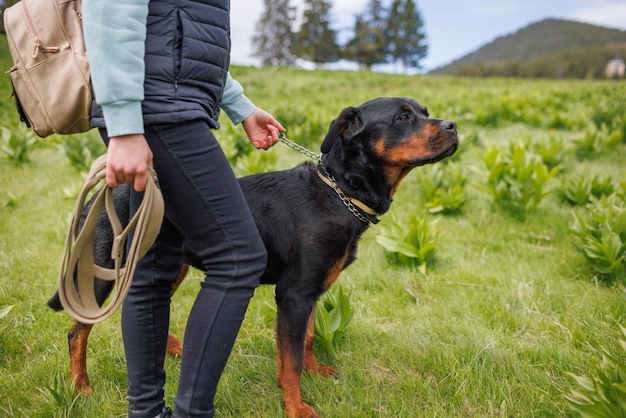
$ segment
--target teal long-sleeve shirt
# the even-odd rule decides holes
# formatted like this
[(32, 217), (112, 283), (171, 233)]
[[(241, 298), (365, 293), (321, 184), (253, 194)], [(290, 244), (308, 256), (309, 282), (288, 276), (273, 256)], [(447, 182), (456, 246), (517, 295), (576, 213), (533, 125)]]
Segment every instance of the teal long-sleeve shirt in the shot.
[[(144, 98), (144, 79), (145, 69), (144, 54), (149, 0), (83, 0), (83, 23), (85, 42), (90, 64), (91, 77), (96, 101), (102, 108), (109, 137), (131, 134), (145, 133), (141, 104)], [(220, 106), (235, 125), (246, 119), (257, 107), (245, 96), (242, 86), (228, 73)]]

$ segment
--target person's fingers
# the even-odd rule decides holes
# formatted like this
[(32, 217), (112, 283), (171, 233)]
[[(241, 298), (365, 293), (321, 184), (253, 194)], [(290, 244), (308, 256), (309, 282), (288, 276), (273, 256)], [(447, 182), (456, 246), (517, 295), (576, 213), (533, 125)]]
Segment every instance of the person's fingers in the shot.
[(120, 184), (117, 178), (117, 175), (109, 165), (107, 165), (105, 172), (105, 176), (106, 182), (108, 186), (114, 188), (118, 186)]
[(142, 171), (135, 176), (133, 183), (134, 189), (136, 192), (140, 192), (144, 191), (146, 186), (147, 180), (147, 173), (146, 171)]

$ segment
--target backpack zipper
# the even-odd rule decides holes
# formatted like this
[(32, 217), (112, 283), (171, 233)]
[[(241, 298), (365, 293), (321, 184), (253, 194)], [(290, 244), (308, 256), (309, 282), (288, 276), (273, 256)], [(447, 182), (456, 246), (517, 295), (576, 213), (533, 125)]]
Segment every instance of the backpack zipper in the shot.
[(42, 42), (40, 34), (36, 26), (33, 21), (32, 17), (28, 9), (26, 4), (26, 0), (21, 2), (21, 7), (22, 13), (27, 23), (34, 38), (34, 48), (32, 56), (33, 59), (36, 59), (40, 51), (52, 53), (60, 52), (60, 47), (42, 47)]

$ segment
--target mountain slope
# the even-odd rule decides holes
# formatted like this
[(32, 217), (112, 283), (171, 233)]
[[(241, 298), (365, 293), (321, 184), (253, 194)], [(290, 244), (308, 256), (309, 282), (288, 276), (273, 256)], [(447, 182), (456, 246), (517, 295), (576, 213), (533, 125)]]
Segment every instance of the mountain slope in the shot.
[[(626, 53), (626, 31), (622, 31), (579, 22), (554, 19), (546, 19), (523, 28), (512, 34), (496, 38), (494, 41), (463, 57), (447, 65), (435, 69), (430, 73), (441, 74), (458, 74), (473, 75), (472, 72), (484, 72), (476, 75), (513, 75), (524, 76), (524, 74), (506, 74), (507, 71), (518, 71), (534, 72), (528, 67), (547, 66), (551, 60), (553, 66), (560, 65), (560, 70), (555, 68), (554, 76), (576, 77), (580, 76), (581, 66), (590, 68), (603, 67), (610, 58), (623, 58)], [(574, 61), (578, 73), (564, 74), (563, 67), (568, 67)], [(500, 74), (484, 74), (490, 70)], [(598, 65), (597, 60), (604, 61)], [(568, 65), (563, 65), (564, 60)]]

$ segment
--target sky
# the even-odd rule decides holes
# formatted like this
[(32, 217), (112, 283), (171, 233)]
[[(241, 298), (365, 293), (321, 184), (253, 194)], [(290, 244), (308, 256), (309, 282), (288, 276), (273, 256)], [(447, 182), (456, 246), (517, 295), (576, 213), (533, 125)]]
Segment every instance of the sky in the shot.
[[(626, 0), (428, 0), (415, 0), (422, 16), (428, 45), (428, 55), (422, 62), (423, 70), (427, 71), (460, 58), (501, 36), (505, 36), (531, 24), (547, 18), (555, 18), (573, 20), (622, 30), (626, 30)], [(252, 56), (251, 40), (257, 23), (263, 12), (264, 0), (231, 0), (231, 34), (232, 40), (231, 63), (239, 65), (259, 65), (258, 60)], [(331, 0), (332, 27), (344, 36), (353, 28), (355, 16), (365, 10), (368, 0)], [(304, 2), (300, 0), (293, 0), (292, 4), (297, 7), (299, 16)]]

